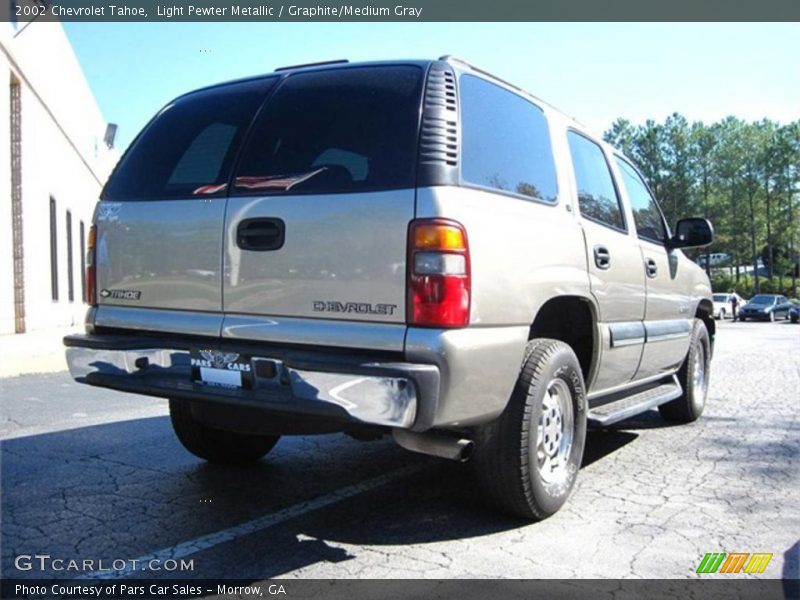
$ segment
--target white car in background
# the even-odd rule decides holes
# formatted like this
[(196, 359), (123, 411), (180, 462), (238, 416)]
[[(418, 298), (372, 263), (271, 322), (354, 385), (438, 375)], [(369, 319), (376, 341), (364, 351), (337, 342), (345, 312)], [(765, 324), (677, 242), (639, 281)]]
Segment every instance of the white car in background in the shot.
[(705, 268), (707, 260), (709, 262), (711, 267), (720, 267), (729, 264), (730, 260), (729, 254), (725, 253), (713, 253), (711, 254), (698, 256), (697, 264)]
[(738, 303), (736, 308), (740, 308), (746, 303), (744, 299), (737, 294), (731, 293), (715, 293), (713, 296), (713, 315), (715, 319), (724, 319), (728, 317), (732, 317), (734, 313), (732, 303), (733, 298), (736, 297)]

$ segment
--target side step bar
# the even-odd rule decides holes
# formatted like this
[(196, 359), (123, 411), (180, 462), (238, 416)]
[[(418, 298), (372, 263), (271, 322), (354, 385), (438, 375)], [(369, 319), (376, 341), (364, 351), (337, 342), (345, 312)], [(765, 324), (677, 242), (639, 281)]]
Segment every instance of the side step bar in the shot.
[(606, 426), (624, 420), (682, 396), (682, 387), (674, 375), (672, 381), (597, 407), (591, 408), (588, 414), (588, 424), (592, 426)]

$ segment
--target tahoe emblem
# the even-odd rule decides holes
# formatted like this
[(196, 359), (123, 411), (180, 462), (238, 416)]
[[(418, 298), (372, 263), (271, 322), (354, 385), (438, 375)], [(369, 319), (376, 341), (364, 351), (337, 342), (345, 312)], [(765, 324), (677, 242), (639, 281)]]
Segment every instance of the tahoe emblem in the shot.
[(313, 310), (319, 312), (346, 313), (381, 315), (393, 315), (397, 305), (380, 303), (376, 304), (369, 303), (355, 302), (323, 301), (313, 301)]
[(141, 297), (141, 291), (135, 290), (124, 290), (118, 289), (114, 290), (102, 289), (99, 294), (103, 298), (108, 298), (122, 300), (139, 300)]

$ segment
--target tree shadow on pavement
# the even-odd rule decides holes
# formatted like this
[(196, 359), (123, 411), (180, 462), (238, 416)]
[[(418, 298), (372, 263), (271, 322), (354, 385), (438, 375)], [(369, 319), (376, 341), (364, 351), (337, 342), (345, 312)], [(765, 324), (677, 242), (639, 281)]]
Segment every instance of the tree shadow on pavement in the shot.
[[(55, 572), (18, 572), (13, 565), (14, 556), (44, 552), (65, 559), (132, 559), (237, 527), (273, 514), (288, 516), (193, 554), (197, 571), (150, 573), (146, 576), (266, 578), (318, 563), (346, 564), (356, 551), (346, 546), (359, 545), (358, 552), (382, 552), (379, 547), (466, 539), (519, 528), (530, 523), (500, 515), (482, 505), (467, 466), (410, 453), (395, 446), (389, 439), (361, 444), (342, 435), (284, 438), (267, 458), (247, 467), (226, 468), (204, 463), (186, 452), (176, 440), (167, 417), (154, 417), (21, 437), (0, 442), (3, 529), (2, 534), (2, 567), (6, 577), (48, 577)], [(637, 435), (626, 432), (590, 432), (584, 465), (597, 461), (636, 439)], [(340, 500), (335, 497), (342, 489), (388, 475), (386, 483)], [(334, 499), (322, 508), (304, 508), (310, 501), (331, 495)], [(391, 473), (410, 466), (418, 469), (412, 474), (392, 478)]]

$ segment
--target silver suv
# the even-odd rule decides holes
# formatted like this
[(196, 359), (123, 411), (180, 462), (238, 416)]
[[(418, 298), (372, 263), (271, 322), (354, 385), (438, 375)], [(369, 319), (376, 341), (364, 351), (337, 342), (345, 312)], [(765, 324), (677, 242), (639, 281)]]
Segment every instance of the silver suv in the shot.
[(581, 463), (587, 426), (606, 426), (657, 406), (664, 417), (686, 423), (698, 419), (705, 403), (714, 327), (709, 279), (679, 248), (709, 245), (714, 232), (706, 219), (682, 219), (672, 235), (648, 186), (632, 162), (569, 118), (529, 94), (455, 58), (352, 64), (341, 61), (280, 69), (271, 74), (205, 88), (177, 98), (160, 111), (132, 143), (107, 183), (95, 213), (87, 271), (91, 303), (84, 334), (65, 337), (70, 372), (78, 382), (168, 399), (175, 434), (189, 451), (209, 461), (228, 463), (258, 460), (284, 435), (343, 431), (361, 439), (388, 433), (405, 449), (470, 462), (486, 497), (503, 511), (536, 520), (555, 513), (567, 499)]

